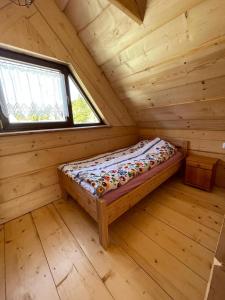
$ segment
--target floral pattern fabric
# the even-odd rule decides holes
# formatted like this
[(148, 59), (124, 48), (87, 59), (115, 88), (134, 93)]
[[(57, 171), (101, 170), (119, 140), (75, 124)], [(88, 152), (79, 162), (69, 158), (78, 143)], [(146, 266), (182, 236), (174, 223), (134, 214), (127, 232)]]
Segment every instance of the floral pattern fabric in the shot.
[(160, 139), (159, 137), (153, 140), (144, 140), (130, 147), (96, 156), (90, 159), (68, 163), (60, 166), (59, 169), (92, 194), (97, 198), (101, 197), (106, 193), (123, 185), (135, 177), (151, 169), (172, 157), (176, 152), (176, 148), (168, 142)]

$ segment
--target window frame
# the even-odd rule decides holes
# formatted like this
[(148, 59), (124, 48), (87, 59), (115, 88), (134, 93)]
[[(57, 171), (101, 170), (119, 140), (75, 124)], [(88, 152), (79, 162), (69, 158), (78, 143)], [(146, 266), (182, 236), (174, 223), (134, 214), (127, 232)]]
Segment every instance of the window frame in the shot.
[[(0, 118), (1, 124), (0, 132), (26, 131), (38, 130), (47, 129), (74, 128), (85, 127), (106, 125), (103, 120), (92, 103), (87, 95), (74, 75), (71, 71), (68, 65), (49, 60), (42, 58), (32, 56), (27, 54), (21, 53), (6, 49), (0, 48), (0, 57), (9, 59), (23, 63), (23, 62), (37, 66), (54, 69), (60, 71), (64, 75), (66, 92), (66, 102), (68, 109), (69, 115), (65, 121), (57, 122), (58, 121), (48, 122), (11, 123), (9, 121), (4, 115), (1, 109), (1, 104), (0, 107)], [(69, 84), (69, 76), (73, 80), (80, 93), (84, 98), (87, 102), (87, 103), (96, 115), (99, 120), (99, 123), (86, 123), (74, 124), (73, 119), (72, 104), (70, 91)]]

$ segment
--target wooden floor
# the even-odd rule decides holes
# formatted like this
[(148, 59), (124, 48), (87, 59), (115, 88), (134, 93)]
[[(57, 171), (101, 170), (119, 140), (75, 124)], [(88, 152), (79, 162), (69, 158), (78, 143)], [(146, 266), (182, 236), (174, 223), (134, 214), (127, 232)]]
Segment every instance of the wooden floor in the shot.
[(114, 242), (106, 253), (98, 243), (97, 225), (72, 201), (60, 200), (7, 223), (0, 227), (0, 299), (46, 300), (57, 299), (122, 299), (156, 299), (160, 300), (177, 299), (203, 299), (205, 290), (225, 208), (225, 190), (216, 188), (213, 193), (209, 193), (183, 185), (177, 178), (163, 185), (117, 221), (111, 227), (110, 232)]

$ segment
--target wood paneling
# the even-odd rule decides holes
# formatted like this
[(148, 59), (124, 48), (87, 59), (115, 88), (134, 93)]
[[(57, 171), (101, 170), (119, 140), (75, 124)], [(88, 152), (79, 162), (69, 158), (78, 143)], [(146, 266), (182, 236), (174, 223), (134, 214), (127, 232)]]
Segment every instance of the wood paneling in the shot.
[[(110, 4), (102, 6), (96, 1), (89, 2), (89, 10), (98, 11), (94, 15), (85, 13), (85, 8), (79, 5), (79, 1), (69, 0), (68, 4), (71, 8), (72, 12), (65, 10), (65, 14), (71, 19), (81, 39), (104, 72), (118, 95), (139, 125), (154, 128), (183, 128), (215, 130), (225, 130), (224, 100), (225, 96), (225, 20), (223, 16), (225, 5), (224, 0), (192, 0), (182, 1), (174, 0), (168, 1), (148, 0), (143, 26), (139, 26)], [(74, 14), (79, 9), (80, 15)], [(85, 19), (81, 18), (84, 13)]]
[(213, 131), (215, 130), (219, 130), (224, 133), (225, 127), (225, 122), (223, 119), (219, 120), (215, 120), (211, 119), (213, 120), (179, 120), (173, 121), (175, 120), (169, 121), (170, 120), (162, 121), (156, 121), (140, 122), (139, 125), (142, 129), (147, 127), (151, 129), (178, 129), (205, 130)]
[(0, 223), (4, 223), (15, 218), (19, 216), (21, 216), (34, 209), (36, 209), (45, 205), (61, 197), (61, 192), (60, 188), (58, 184), (54, 184), (38, 190), (10, 200), (5, 202), (0, 202)]
[[(56, 166), (46, 168), (35, 171), (28, 174), (22, 174), (22, 173), (17, 176), (9, 177), (10, 178), (0, 180), (0, 185), (1, 203), (6, 202), (15, 198), (23, 196), (29, 194), (32, 200), (32, 195), (37, 191), (41, 189), (58, 183), (57, 171)], [(23, 183), (26, 182), (26, 184)]]
[[(137, 130), (129, 125), (135, 125), (126, 108), (116, 95), (105, 77), (81, 42), (74, 28), (67, 18), (58, 8), (53, 0), (48, 1), (38, 0), (28, 9), (19, 7), (7, 1), (0, 0), (0, 17), (1, 21), (0, 32), (0, 46), (8, 48), (15, 48), (20, 51), (67, 63), (76, 76), (105, 121), (113, 127), (96, 128), (47, 131), (20, 133), (0, 134), (0, 224), (60, 198), (61, 194), (58, 183), (58, 178), (56, 170), (59, 164), (70, 160), (74, 160), (122, 147), (137, 141)], [(66, 9), (67, 1), (63, 1), (61, 9)], [(105, 1), (101, 0), (101, 6)]]
[(133, 111), (133, 116), (139, 121), (144, 122), (149, 120), (154, 121), (167, 121), (188, 120), (186, 121), (193, 120), (212, 120), (216, 119), (222, 120), (225, 114), (225, 98), (219, 100), (209, 101), (203, 101), (194, 103), (186, 104), (173, 105), (165, 107), (155, 108), (137, 111)]
[(54, 148), (58, 147), (67, 146), (80, 143), (86, 143), (90, 141), (96, 141), (100, 139), (108, 139), (114, 137), (121, 137), (125, 135), (129, 135), (138, 134), (138, 130), (134, 127), (116, 127), (108, 128), (100, 127), (98, 128), (86, 128), (66, 130), (57, 130), (33, 132), (20, 134), (21, 133), (7, 133), (6, 135), (2, 134), (0, 141), (0, 157), (8, 155), (23, 153), (40, 150)]
[[(92, 2), (94, 1), (85, 1), (81, 0), (71, 1), (68, 0), (67, 6), (65, 7), (64, 11), (72, 23), (75, 27), (76, 30), (79, 31), (85, 27), (87, 26), (87, 24), (94, 20), (101, 13), (102, 9), (106, 9), (107, 6), (109, 6), (108, 0), (101, 0), (95, 1), (95, 3)], [(62, 0), (57, 0), (58, 3), (61, 4)], [(82, 15), (82, 18), (79, 17)]]

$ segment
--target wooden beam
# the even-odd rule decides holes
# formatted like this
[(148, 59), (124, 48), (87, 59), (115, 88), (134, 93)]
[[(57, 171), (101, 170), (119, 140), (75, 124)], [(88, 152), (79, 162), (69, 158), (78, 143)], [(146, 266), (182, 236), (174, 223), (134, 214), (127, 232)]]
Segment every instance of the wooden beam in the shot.
[(66, 7), (68, 4), (69, 0), (57, 0), (55, 1), (57, 5), (61, 11), (64, 11)]
[(116, 6), (123, 12), (139, 24), (142, 24), (143, 22), (144, 17), (146, 8), (146, 0), (109, 0), (110, 2)]

